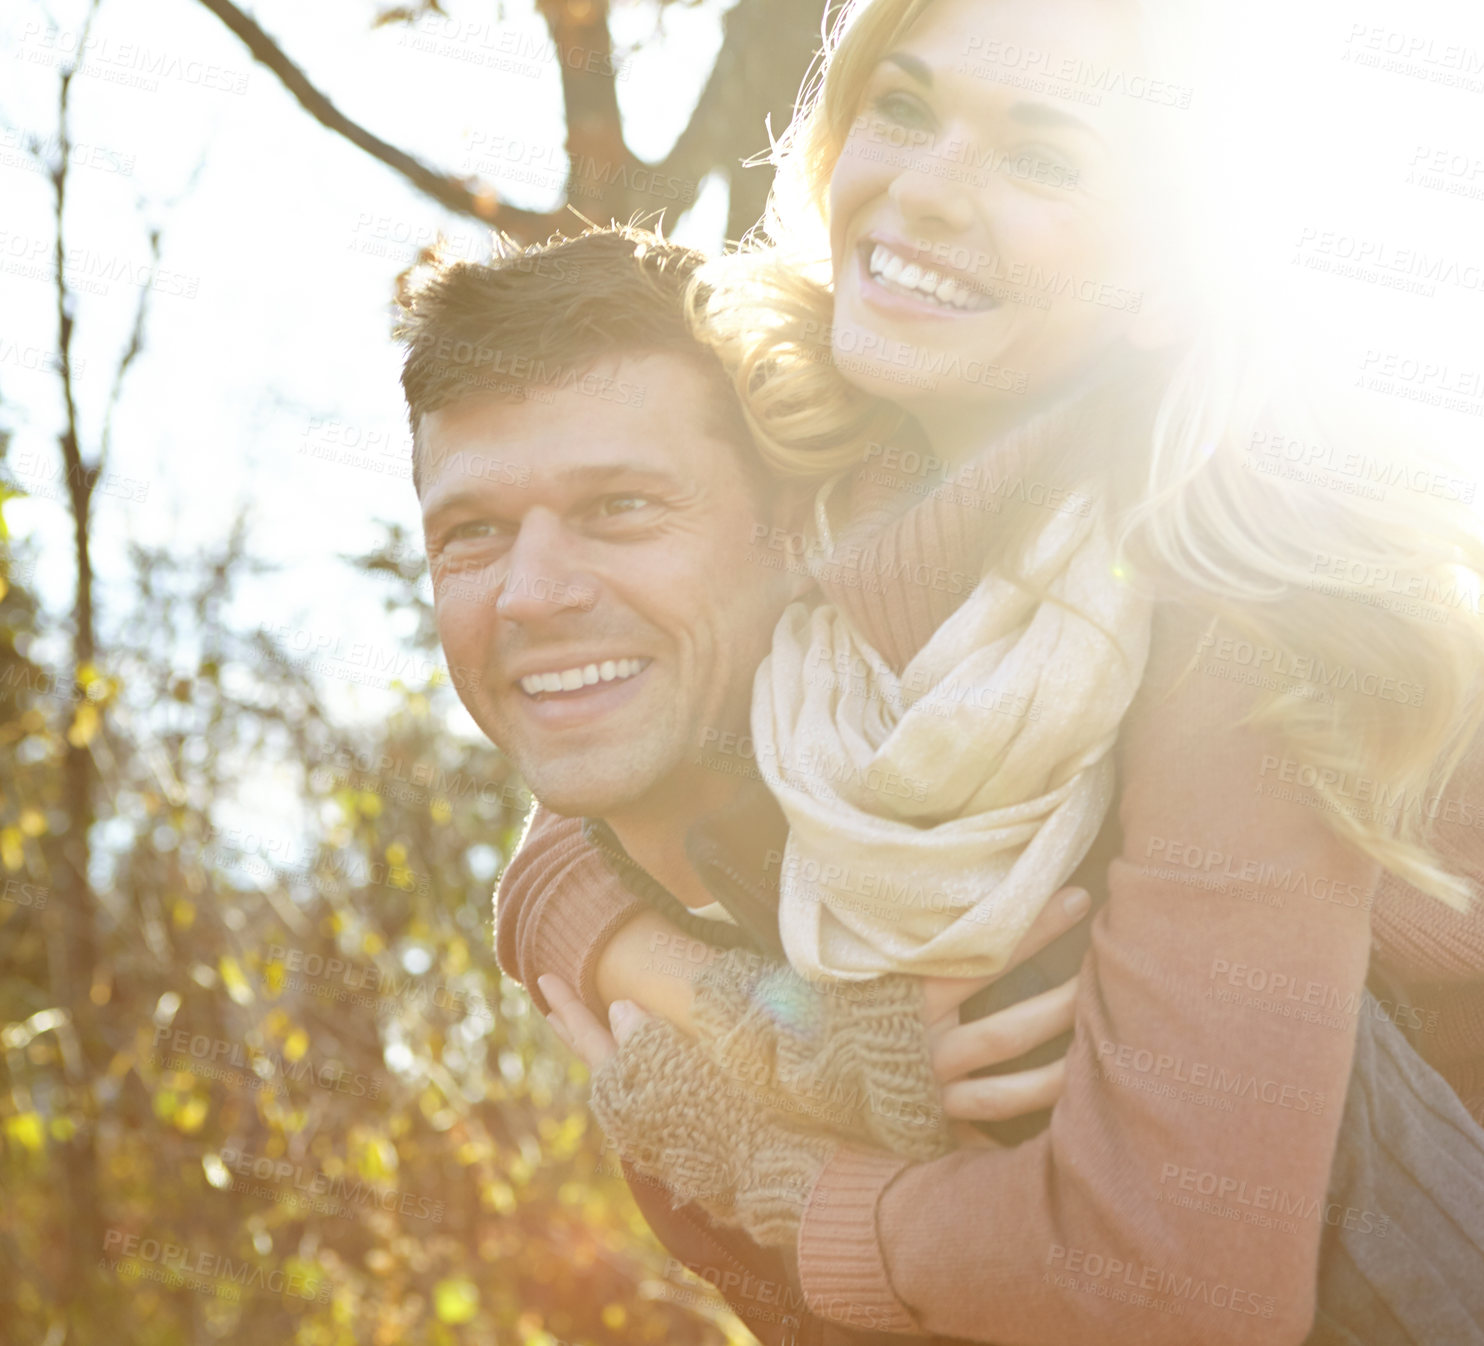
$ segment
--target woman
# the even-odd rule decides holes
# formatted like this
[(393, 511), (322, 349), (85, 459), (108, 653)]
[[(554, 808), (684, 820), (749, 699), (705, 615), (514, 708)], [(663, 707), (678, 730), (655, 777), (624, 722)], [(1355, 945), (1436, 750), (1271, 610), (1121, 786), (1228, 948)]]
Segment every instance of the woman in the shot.
[[(833, 54), (821, 92), (789, 152), (828, 222), (833, 267), (835, 364), (854, 387), (910, 413), (938, 460), (964, 465), (1026, 423), (1026, 400), (1051, 414), (1107, 387), (1109, 363), (1143, 347), (1159, 396), (1149, 446), (1111, 462), (1086, 461), (1076, 434), (1034, 462), (1045, 481), (1066, 491), (1094, 483), (1155, 606), (1147, 669), (1119, 733), (1124, 843), (1083, 975), (1065, 1092), (1046, 1134), (1011, 1151), (963, 1150), (923, 1164), (770, 1128), (762, 1139), (775, 1169), (807, 1181), (809, 1205), (790, 1231), (811, 1303), (869, 1308), (882, 1326), (997, 1340), (1300, 1341), (1314, 1317), (1315, 1266), (1355, 1036), (1323, 1022), (1277, 1014), (1233, 968), (1346, 1005), (1361, 993), (1368, 965), (1432, 987), (1449, 1036), (1476, 1011), (1481, 945), (1466, 882), (1484, 867), (1461, 824), (1427, 835), (1426, 813), (1479, 728), (1477, 614), (1432, 627), (1353, 603), (1403, 553), (1438, 594), (1459, 593), (1457, 564), (1480, 570), (1477, 541), (1447, 521), (1423, 524), (1254, 476), (1244, 456), (1274, 404), (1220, 361), (1224, 333), (1186, 326), (1149, 186), (1157, 142), (1139, 129), (1153, 107), (1048, 107), (972, 70), (988, 31), (1022, 51), (1076, 48), (1103, 67), (1147, 67), (1128, 6), (940, 3), (868, 5)], [(780, 323), (734, 359), (766, 445), (799, 472), (822, 475), (858, 456), (882, 407), (829, 389), (830, 368), (807, 357), (819, 305), (783, 273), (756, 271)], [(1426, 688), (1420, 708), (1355, 696), (1322, 703), (1282, 682), (1267, 694), (1191, 671), (1192, 660), (1241, 638), (1331, 667), (1383, 670), (1393, 683)], [(608, 1071), (607, 1109), (620, 1130), (626, 1084), (705, 1067), (645, 1025)], [(1081, 195), (1051, 197), (1051, 173), (953, 179), (936, 171), (956, 157), (977, 164), (1029, 127)], [(1070, 301), (1038, 309), (997, 294), (1006, 262), (1072, 274)], [(1023, 512), (995, 537), (988, 563), (1012, 575), (1036, 520)], [(1477, 1044), (1465, 1040), (1455, 1059), (1437, 1058), (1456, 1090), (1477, 1089)], [(920, 137), (917, 156), (870, 154), (880, 121)], [(1220, 856), (1225, 893), (1188, 883), (1188, 856)], [(1283, 1229), (1271, 1214), (1278, 1201), (1322, 1213)], [(821, 404), (855, 416), (854, 435), (819, 425)], [(1324, 574), (1341, 599), (1312, 588), (1316, 554), (1343, 560)], [(854, 498), (826, 522), (850, 531), (868, 515)], [(1455, 784), (1442, 813), (1462, 816), (1474, 776)], [(1476, 1329), (1465, 1306), (1433, 1339)], [(902, 374), (962, 371), (923, 389)], [(1122, 308), (1077, 293), (1086, 278)], [(1202, 1202), (1206, 1187), (1244, 1198)], [(1274, 872), (1304, 877), (1280, 893)], [(907, 622), (938, 617), (921, 603)]]

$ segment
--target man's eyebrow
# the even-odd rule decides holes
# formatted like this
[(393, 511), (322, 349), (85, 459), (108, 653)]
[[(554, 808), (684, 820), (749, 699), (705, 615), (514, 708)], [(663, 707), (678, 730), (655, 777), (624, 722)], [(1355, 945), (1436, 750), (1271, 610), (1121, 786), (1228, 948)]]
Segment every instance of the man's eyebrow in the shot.
[(439, 493), (435, 490), (424, 497), (424, 519), (432, 520), (467, 507), (472, 507), (479, 503), (481, 498), (478, 491), (466, 487), (449, 491), (445, 494)]
[[(683, 488), (691, 483), (671, 472), (651, 466), (626, 463), (575, 465), (553, 473), (553, 482), (564, 487), (597, 490), (614, 485), (666, 486), (672, 488)], [(424, 499), (424, 518), (433, 519), (466, 509), (487, 510), (492, 502), (490, 491), (478, 485), (449, 486), (446, 493), (440, 492), (435, 483)], [(512, 481), (507, 478), (497, 484), (518, 491), (527, 484), (527, 478)], [(490, 462), (476, 456), (476, 461)], [(497, 458), (491, 465), (498, 467)]]
[(564, 484), (572, 483), (581, 486), (600, 486), (611, 482), (639, 480), (650, 482), (678, 483), (680, 479), (675, 474), (653, 466), (626, 462), (619, 463), (578, 465), (558, 470), (554, 475), (555, 480)]

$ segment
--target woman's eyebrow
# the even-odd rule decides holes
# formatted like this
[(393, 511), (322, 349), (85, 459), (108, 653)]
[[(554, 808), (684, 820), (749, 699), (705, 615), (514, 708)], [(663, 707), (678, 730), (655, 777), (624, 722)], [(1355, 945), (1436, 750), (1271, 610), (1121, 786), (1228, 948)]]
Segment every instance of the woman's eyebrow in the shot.
[(1007, 114), (1010, 120), (1023, 125), (1051, 129), (1063, 129), (1081, 132), (1102, 141), (1104, 136), (1086, 121), (1050, 103), (1021, 100), (1011, 105)]
[[(1044, 102), (1020, 100), (1010, 106), (1007, 113), (1009, 119), (1022, 125), (1051, 129), (1064, 129), (1080, 132), (1106, 143), (1105, 138), (1088, 122), (1052, 104)], [(905, 51), (894, 51), (882, 57), (881, 65), (894, 65), (925, 89), (931, 90), (934, 84), (933, 72), (920, 58)]]
[(931, 89), (933, 82), (931, 71), (921, 59), (903, 51), (895, 51), (882, 57), (882, 64), (894, 64), (915, 81), (925, 88)]

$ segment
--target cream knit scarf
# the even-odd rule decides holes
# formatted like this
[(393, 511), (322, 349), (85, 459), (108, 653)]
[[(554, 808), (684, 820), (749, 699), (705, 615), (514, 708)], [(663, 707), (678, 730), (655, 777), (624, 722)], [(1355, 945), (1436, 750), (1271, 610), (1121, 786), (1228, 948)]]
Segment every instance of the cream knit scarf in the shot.
[(806, 975), (858, 980), (896, 971), (920, 975), (979, 976), (998, 972), (1045, 903), (1069, 878), (1097, 835), (1114, 793), (1113, 743), (1142, 676), (1149, 645), (1150, 604), (1115, 572), (1114, 552), (1103, 516), (1052, 511), (1029, 547), (1023, 587), (991, 571), (898, 676), (832, 605), (795, 603), (784, 613), (754, 684), (752, 730), (759, 766), (790, 824), (781, 881), (780, 930), (789, 961)]

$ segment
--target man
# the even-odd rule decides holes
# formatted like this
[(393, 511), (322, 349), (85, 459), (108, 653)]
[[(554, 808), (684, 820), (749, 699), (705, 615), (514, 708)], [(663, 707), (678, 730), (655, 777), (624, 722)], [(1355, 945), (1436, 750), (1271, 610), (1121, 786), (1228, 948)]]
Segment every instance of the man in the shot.
[[(581, 990), (595, 1008), (641, 987), (646, 1007), (684, 1018), (689, 978), (641, 976), (643, 951), (684, 946), (678, 927), (708, 931), (712, 945), (748, 944), (781, 959), (767, 859), (781, 848), (782, 820), (759, 782), (717, 767), (700, 748), (746, 736), (753, 678), (782, 609), (808, 585), (806, 577), (753, 559), (780, 508), (753, 447), (735, 393), (715, 357), (690, 335), (684, 291), (701, 257), (638, 231), (606, 229), (480, 265), (458, 264), (439, 271), (411, 300), (402, 330), (409, 347), (404, 375), (439, 634), (461, 699), (480, 728), (511, 758), (545, 811), (539, 822), (573, 843), (543, 849), (550, 863), (610, 864), (635, 896), (611, 912), (615, 938)], [(665, 1196), (630, 1178), (637, 1198), (660, 1238), (693, 1269), (715, 1273), (743, 1320), (764, 1340), (864, 1340), (807, 1314), (785, 1259), (711, 1223), (693, 1207), (672, 1211)], [(541, 968), (526, 968), (502, 919), (500, 961), (530, 984)], [(1026, 945), (1038, 945), (1068, 923), (1057, 911)], [(582, 874), (560, 888), (581, 900)]]

